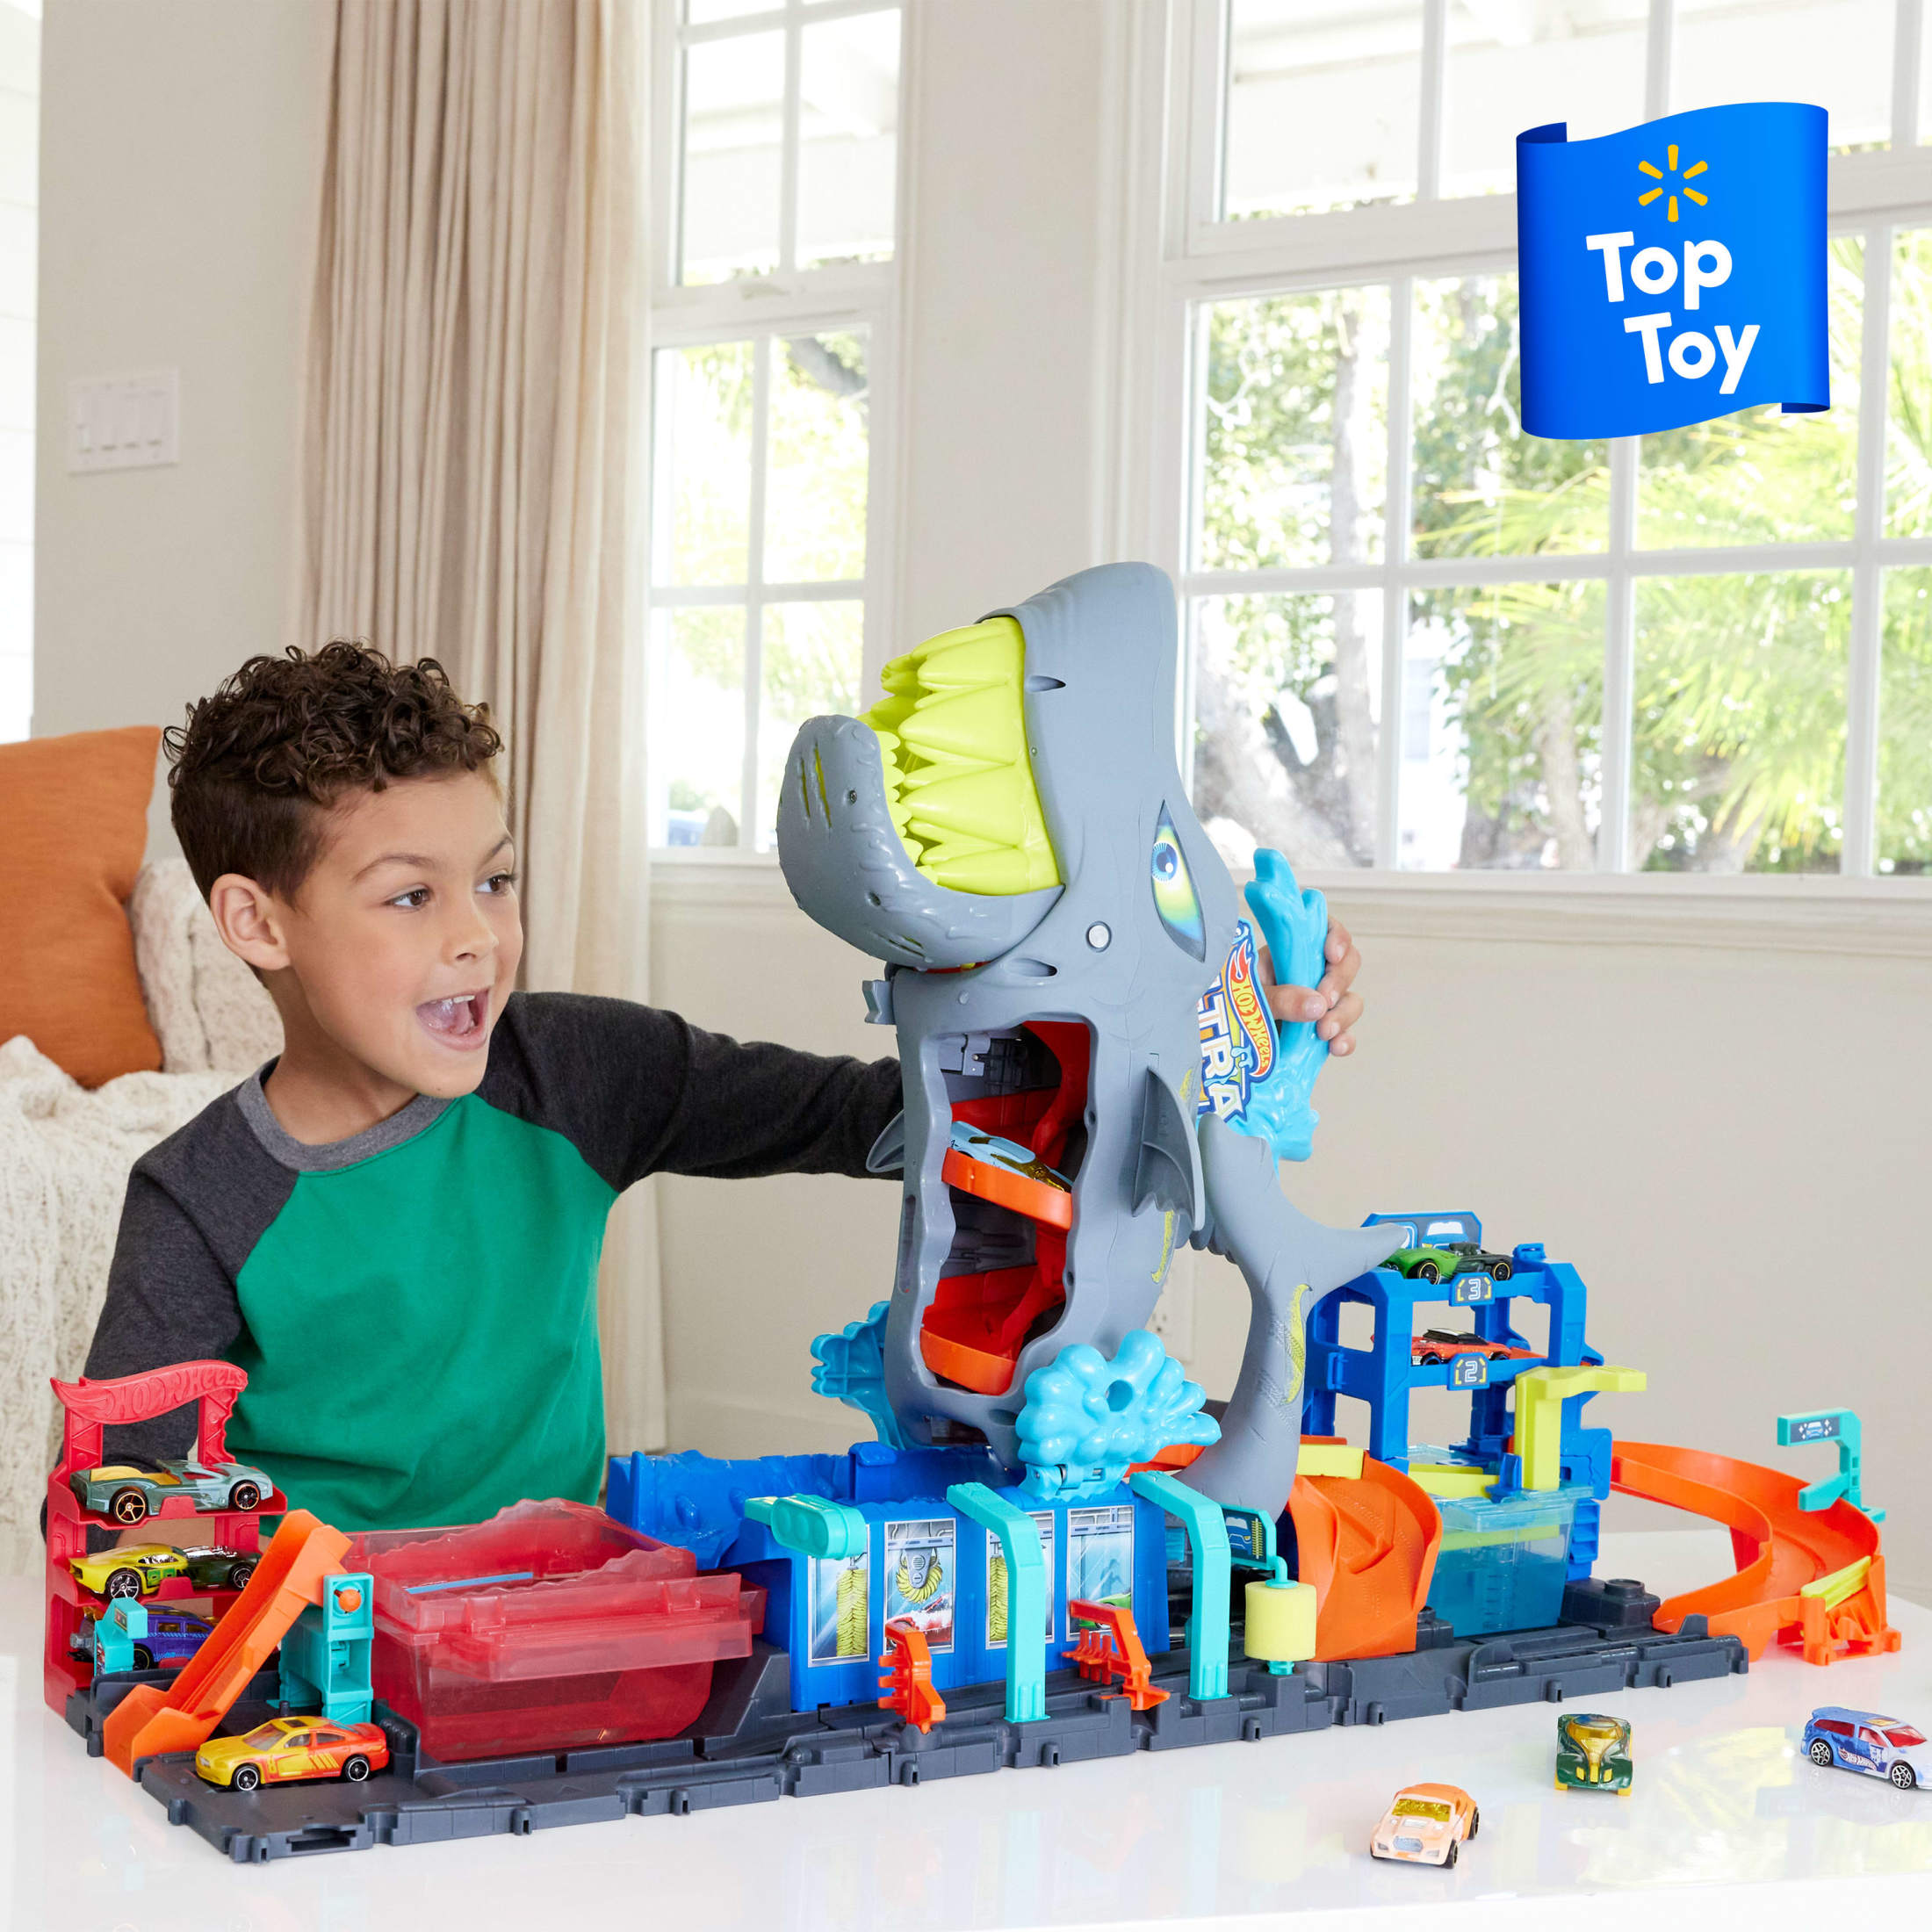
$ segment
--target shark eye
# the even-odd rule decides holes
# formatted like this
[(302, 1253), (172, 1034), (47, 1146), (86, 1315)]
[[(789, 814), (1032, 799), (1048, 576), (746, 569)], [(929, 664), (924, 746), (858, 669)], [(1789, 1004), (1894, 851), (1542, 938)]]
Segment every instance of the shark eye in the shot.
[(1200, 902), (1167, 808), (1163, 804), (1150, 860), (1150, 875), (1155, 905), (1164, 927), (1175, 942), (1197, 960), (1205, 960), (1205, 936), (1203, 918)]

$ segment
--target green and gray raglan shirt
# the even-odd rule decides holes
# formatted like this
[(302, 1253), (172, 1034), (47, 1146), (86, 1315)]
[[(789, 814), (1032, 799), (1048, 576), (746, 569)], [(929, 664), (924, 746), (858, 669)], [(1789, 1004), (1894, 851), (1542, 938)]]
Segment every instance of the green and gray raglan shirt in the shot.
[[(279, 1127), (256, 1074), (142, 1157), (133, 1168), (104, 1308), (85, 1367), (90, 1377), (122, 1376), (186, 1359), (227, 1359), (249, 1374), (227, 1432), (230, 1455), (266, 1470), (295, 1503), (347, 1530), (477, 1522), (521, 1497), (596, 1499), (605, 1453), (595, 1287), (607, 1213), (623, 1189), (654, 1171), (732, 1179), (788, 1171), (864, 1174), (866, 1153), (901, 1104), (898, 1063), (820, 1057), (768, 1044), (740, 1044), (648, 1006), (573, 994), (514, 994), (506, 1004), (479, 1089), (451, 1102), (421, 1095), (388, 1121), (342, 1143), (309, 1146)], [(110, 1453), (182, 1454), (192, 1447), (192, 1406), (154, 1423), (109, 1431)]]

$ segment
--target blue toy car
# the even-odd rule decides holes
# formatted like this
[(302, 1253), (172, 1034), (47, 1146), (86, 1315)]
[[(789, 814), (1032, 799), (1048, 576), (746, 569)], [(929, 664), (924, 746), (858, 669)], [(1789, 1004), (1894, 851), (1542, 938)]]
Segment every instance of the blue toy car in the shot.
[(1829, 1706), (1815, 1709), (1805, 1728), (1802, 1746), (1812, 1763), (1822, 1768), (1836, 1767), (1887, 1779), (1897, 1789), (1907, 1791), (1932, 1777), (1932, 1746), (1920, 1729), (1891, 1717), (1849, 1708)]
[[(194, 1655), (213, 1626), (206, 1620), (188, 1611), (149, 1612), (145, 1635), (133, 1644), (132, 1666), (137, 1670), (177, 1668)], [(110, 1667), (97, 1623), (95, 1628), (94, 1649), (97, 1668), (104, 1670)]]

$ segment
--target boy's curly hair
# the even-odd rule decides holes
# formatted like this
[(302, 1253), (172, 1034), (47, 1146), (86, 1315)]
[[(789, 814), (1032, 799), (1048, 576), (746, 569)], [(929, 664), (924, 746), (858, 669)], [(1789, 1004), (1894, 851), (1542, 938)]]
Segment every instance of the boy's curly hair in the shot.
[(285, 898), (292, 896), (316, 860), (327, 810), (352, 790), (383, 790), (390, 781), (485, 769), (502, 748), (484, 704), (465, 703), (433, 658), (399, 665), (364, 643), (337, 639), (310, 653), (292, 646), (282, 657), (252, 656), (210, 696), (190, 705), (186, 723), (165, 732), (173, 827), (203, 897), (223, 874), (241, 874)]

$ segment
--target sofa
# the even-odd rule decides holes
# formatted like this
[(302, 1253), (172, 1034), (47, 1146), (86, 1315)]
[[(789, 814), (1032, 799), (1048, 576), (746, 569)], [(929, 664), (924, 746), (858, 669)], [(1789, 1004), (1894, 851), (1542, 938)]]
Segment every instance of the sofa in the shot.
[(102, 1301), (128, 1171), (135, 1158), (281, 1049), (280, 1023), (264, 990), (223, 946), (182, 859), (169, 857), (141, 868), (126, 905), (143, 1001), (162, 1050), (162, 1071), (126, 1073), (91, 1088), (81, 1085), (22, 1034), (0, 1042), (0, 1572), (37, 1572), (40, 1560), (38, 1510), (58, 1441), (58, 1413), (48, 1379), (79, 1374)]

